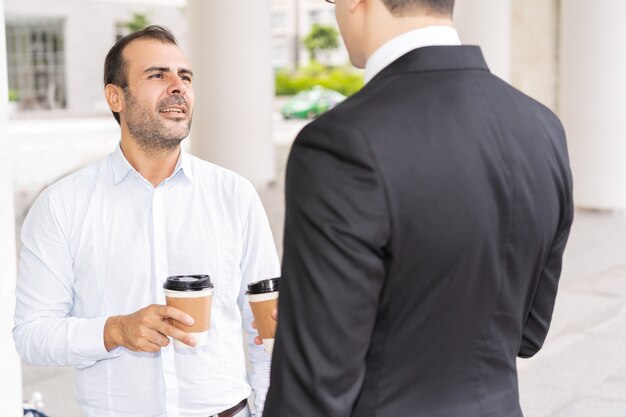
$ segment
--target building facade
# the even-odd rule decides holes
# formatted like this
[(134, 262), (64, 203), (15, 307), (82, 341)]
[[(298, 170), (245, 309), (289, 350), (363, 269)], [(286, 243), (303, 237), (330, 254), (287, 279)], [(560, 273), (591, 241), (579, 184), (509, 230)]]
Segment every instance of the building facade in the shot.
[[(102, 64), (106, 53), (115, 40), (129, 32), (128, 25), (138, 16), (144, 16), (148, 22), (167, 26), (176, 34), (183, 49), (187, 51), (187, 0), (56, 0), (52, 2), (45, 0), (5, 0), (5, 6), (10, 109), (15, 111), (68, 109), (73, 113), (95, 113), (108, 111), (102, 96)], [(285, 69), (291, 70), (309, 62), (309, 55), (302, 42), (314, 24), (328, 25), (337, 28), (333, 5), (321, 0), (272, 0), (269, 12), (272, 38), (272, 66), (274, 70)], [(340, 39), (337, 50), (320, 53), (318, 59), (324, 64), (337, 66), (349, 63), (347, 51)]]
[[(272, 64), (275, 69), (287, 69), (292, 70), (309, 62), (309, 56), (302, 43), (314, 24), (327, 25), (337, 29), (333, 5), (321, 0), (272, 0), (271, 7), (272, 53)], [(348, 55), (343, 43), (339, 39), (339, 47), (335, 50), (320, 54), (318, 58), (324, 64), (336, 66), (344, 65), (349, 63)]]
[(139, 16), (144, 16), (148, 22), (161, 24), (170, 27), (185, 48), (186, 40), (185, 0), (130, 0), (126, 1), (110, 0), (56, 0), (52, 2), (44, 0), (5, 0), (5, 8), (9, 94), (12, 108), (25, 111), (66, 109), (76, 113), (107, 112), (108, 108), (103, 97), (103, 64), (105, 55), (119, 36), (128, 33), (128, 25)]

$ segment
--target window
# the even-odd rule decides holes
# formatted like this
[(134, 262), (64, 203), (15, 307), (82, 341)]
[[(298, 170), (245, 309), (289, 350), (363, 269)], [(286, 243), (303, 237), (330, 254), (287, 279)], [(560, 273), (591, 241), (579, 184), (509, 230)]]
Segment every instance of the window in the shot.
[(274, 40), (272, 46), (272, 66), (275, 68), (283, 68), (287, 66), (289, 57), (288, 54), (288, 48), (285, 40)]
[(63, 28), (64, 24), (61, 19), (31, 19), (7, 21), (6, 26), (7, 56), (10, 97), (19, 102), (19, 108), (23, 110), (65, 108), (66, 101)]
[(271, 15), (271, 27), (272, 31), (282, 31), (286, 30), (286, 13), (284, 12), (272, 12)]
[(308, 18), (309, 22), (311, 25), (317, 23), (322, 23), (322, 14), (320, 10), (309, 10), (308, 14)]

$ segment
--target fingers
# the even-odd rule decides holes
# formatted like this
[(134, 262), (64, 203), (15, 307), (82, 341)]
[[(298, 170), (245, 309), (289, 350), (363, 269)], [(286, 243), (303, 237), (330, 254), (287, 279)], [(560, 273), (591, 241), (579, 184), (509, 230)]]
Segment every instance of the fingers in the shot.
[[(254, 339), (254, 343), (257, 345), (261, 345), (262, 343), (262, 339), (257, 335)], [(251, 325), (253, 329), (257, 329), (257, 326), (255, 321), (253, 320), (251, 324)]]
[[(278, 319), (278, 311), (276, 307), (272, 312), (271, 315), (272, 318), (277, 321)], [(262, 343), (262, 339), (259, 337), (261, 336), (256, 336), (254, 340), (254, 343), (257, 345), (261, 345)], [(253, 320), (251, 324), (251, 325), (253, 329), (257, 329), (257, 326), (255, 321)]]
[(169, 340), (166, 336), (159, 332), (155, 330), (150, 330), (147, 334), (145, 338), (147, 343), (143, 346), (148, 350), (145, 351), (152, 352), (157, 352), (163, 347), (167, 346), (169, 344)]
[[(195, 346), (197, 341), (189, 334), (179, 330), (169, 324), (169, 320), (175, 320), (186, 325), (193, 325), (193, 319), (187, 314), (176, 308), (163, 305), (151, 305), (127, 316), (118, 316), (120, 331), (119, 342), (117, 345), (125, 347), (133, 351), (157, 352), (163, 347), (169, 345), (169, 340), (167, 336), (173, 337), (191, 346)], [(112, 346), (116, 343), (110, 343)]]
[(142, 328), (137, 330), (137, 334), (128, 341), (124, 346), (131, 351), (140, 352), (158, 352), (163, 347), (169, 345), (169, 339), (155, 330), (147, 328)]
[(191, 316), (176, 308), (171, 306), (163, 305), (155, 305), (158, 314), (165, 318), (169, 318), (177, 321), (182, 324), (187, 326), (191, 326), (194, 324), (194, 320)]
[(188, 345), (193, 347), (197, 345), (197, 340), (190, 334), (183, 331), (171, 325), (167, 321), (163, 321), (161, 325), (159, 326), (158, 331), (164, 335), (169, 336), (182, 342)]

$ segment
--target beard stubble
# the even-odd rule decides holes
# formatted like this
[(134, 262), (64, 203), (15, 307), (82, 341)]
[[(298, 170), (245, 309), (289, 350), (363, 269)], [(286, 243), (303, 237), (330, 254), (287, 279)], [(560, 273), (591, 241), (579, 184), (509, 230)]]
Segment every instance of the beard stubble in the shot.
[(161, 101), (156, 109), (152, 110), (142, 106), (130, 91), (129, 89), (124, 89), (124, 97), (127, 104), (126, 123), (131, 134), (136, 140), (140, 150), (149, 154), (155, 154), (174, 149), (189, 135), (191, 124), (191, 117), (187, 120), (182, 120), (176, 123), (184, 125), (176, 128), (168, 127), (163, 119), (158, 116), (160, 110), (169, 106), (187, 104), (186, 100), (181, 96), (175, 95)]

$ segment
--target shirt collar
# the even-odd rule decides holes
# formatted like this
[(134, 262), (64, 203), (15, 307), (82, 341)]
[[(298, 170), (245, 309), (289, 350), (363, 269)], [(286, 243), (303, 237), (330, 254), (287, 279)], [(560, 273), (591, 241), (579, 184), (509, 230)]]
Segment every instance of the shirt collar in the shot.
[(123, 181), (131, 170), (134, 170), (130, 164), (126, 159), (123, 154), (119, 145), (118, 145), (115, 150), (111, 156), (112, 165), (114, 180), (115, 185), (116, 185)]
[[(114, 181), (115, 185), (117, 185), (123, 181), (127, 177), (129, 172), (136, 171), (127, 160), (123, 154), (119, 145), (117, 147), (111, 156)], [(185, 176), (189, 181), (193, 181), (193, 174), (191, 166), (191, 156), (183, 150), (182, 148), (174, 170), (169, 178), (172, 178), (177, 175), (178, 171), (182, 171)]]
[(174, 171), (172, 177), (181, 169), (185, 176), (189, 181), (193, 181), (193, 172), (191, 166), (191, 155), (187, 154), (181, 147), (181, 152)]
[(383, 69), (397, 59), (412, 50), (423, 47), (430, 46), (459, 45), (462, 44), (457, 32), (452, 26), (430, 26), (413, 30), (404, 33), (388, 41), (381, 46), (371, 55), (366, 64), (365, 71), (365, 83), (367, 83), (379, 73)]

